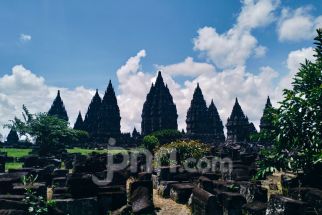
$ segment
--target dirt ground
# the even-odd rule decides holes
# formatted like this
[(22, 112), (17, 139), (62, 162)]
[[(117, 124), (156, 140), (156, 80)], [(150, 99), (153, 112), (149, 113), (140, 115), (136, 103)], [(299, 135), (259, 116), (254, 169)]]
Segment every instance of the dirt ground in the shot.
[(158, 208), (157, 211), (157, 215), (191, 215), (191, 211), (190, 210), (186, 205), (178, 204), (174, 201), (170, 199), (165, 199), (158, 195), (156, 190), (154, 188), (153, 195), (153, 200), (156, 208)]

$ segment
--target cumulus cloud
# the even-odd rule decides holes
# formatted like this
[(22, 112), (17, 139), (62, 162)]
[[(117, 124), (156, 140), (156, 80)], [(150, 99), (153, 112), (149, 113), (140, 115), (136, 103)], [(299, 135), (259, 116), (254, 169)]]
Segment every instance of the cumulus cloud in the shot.
[(313, 57), (314, 53), (314, 49), (311, 47), (307, 47), (309, 48), (303, 48), (298, 50), (292, 51), (289, 53), (287, 58), (286, 65), (289, 71), (289, 73), (281, 79), (279, 86), (281, 88), (290, 88), (294, 76), (297, 72), (300, 67), (301, 63), (304, 63), (306, 58), (307, 59), (311, 61), (313, 61), (316, 59)]
[(251, 33), (254, 28), (262, 27), (268, 25), (275, 19), (274, 12), (279, 5), (279, 1), (273, 0), (244, 0), (242, 9), (237, 19), (237, 23), (230, 29), (226, 32), (221, 34), (213, 27), (204, 27), (198, 30), (198, 36), (194, 40), (194, 50), (200, 51), (219, 68), (230, 68), (244, 65), (247, 59), (251, 56), (260, 57), (264, 56), (266, 52), (266, 48), (258, 44), (257, 40)]
[(312, 39), (316, 33), (316, 28), (322, 28), (322, 16), (315, 17), (310, 14), (312, 9), (311, 7), (301, 7), (294, 10), (285, 8), (282, 10), (282, 14), (278, 24), (278, 28), (277, 29), (280, 42), (281, 41), (296, 41)]
[(162, 72), (167, 73), (173, 76), (187, 76), (194, 77), (201, 74), (213, 72), (215, 71), (215, 67), (211, 64), (202, 62), (195, 62), (193, 58), (191, 57), (187, 57), (184, 61), (176, 64), (166, 65), (167, 66), (161, 65), (156, 65), (157, 70), (162, 70)]
[(12, 73), (0, 77), (0, 129), (3, 133), (2, 126), (5, 124), (16, 116), (21, 118), (22, 105), (25, 104), (33, 113), (38, 112), (47, 112), (57, 94), (57, 90), (61, 89), (61, 95), (68, 113), (71, 123), (73, 124), (80, 109), (84, 114), (87, 109), (87, 107), (95, 91), (90, 89), (87, 89), (81, 86), (74, 89), (60, 88), (47, 85), (44, 78), (36, 75), (21, 65), (17, 65), (12, 68)]
[(22, 35), (21, 33), (19, 38), (21, 42), (26, 42), (31, 41), (32, 38), (31, 35), (25, 34), (22, 33)]
[[(199, 83), (208, 105), (213, 98), (218, 109), (224, 124), (231, 111), (235, 97), (238, 97), (245, 112), (249, 117), (253, 121), (258, 125), (259, 120), (266, 100), (267, 95), (271, 95), (272, 99), (275, 99), (273, 81), (279, 74), (270, 67), (262, 67), (257, 75), (246, 72), (245, 66), (233, 68), (217, 72), (213, 69), (205, 72), (194, 73), (193, 80), (186, 80), (182, 86), (174, 79), (177, 73), (165, 72), (163, 74), (164, 81), (168, 86), (172, 95), (178, 111), (178, 124), (180, 129), (186, 129), (185, 119), (187, 111), (189, 107), (195, 87)], [(135, 125), (139, 130), (140, 128), (142, 107), (152, 82), (156, 80), (156, 74), (152, 75), (141, 70), (140, 61), (144, 56), (141, 51), (135, 56), (130, 58), (118, 71), (120, 93), (118, 99), (122, 117), (122, 129), (131, 131)], [(163, 68), (186, 68), (191, 66), (192, 59), (168, 66), (163, 66)]]

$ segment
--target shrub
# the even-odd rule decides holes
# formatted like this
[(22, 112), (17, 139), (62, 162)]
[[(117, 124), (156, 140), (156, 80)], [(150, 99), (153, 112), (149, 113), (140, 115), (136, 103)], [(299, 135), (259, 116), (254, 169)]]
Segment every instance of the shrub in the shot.
[[(156, 160), (160, 162), (161, 165), (170, 165), (175, 163), (180, 164), (184, 164), (185, 161), (190, 158), (199, 159), (205, 156), (210, 150), (209, 146), (200, 142), (192, 140), (185, 141), (183, 140), (179, 140), (181, 141), (176, 141), (162, 146), (156, 151), (155, 156)], [(175, 152), (176, 153), (177, 159), (176, 161), (170, 160), (170, 154)]]
[(257, 175), (259, 177), (263, 177), (277, 170), (298, 172), (302, 172), (307, 175), (322, 175), (318, 171), (322, 164), (322, 122), (322, 116), (321, 112), (322, 106), (321, 100), (322, 96), (322, 29), (317, 30), (318, 35), (315, 39), (315, 62), (307, 60), (303, 63), (293, 79), (292, 86), (290, 90), (285, 89), (283, 95), (284, 97), (279, 106), (273, 113), (272, 118), (273, 126), (272, 135), (273, 145), (269, 150), (265, 150), (260, 153), (264, 158), (260, 160), (259, 165), (260, 169)]
[(143, 144), (145, 148), (152, 152), (158, 147), (159, 147), (159, 142), (157, 138), (155, 136), (151, 135), (146, 135), (148, 136), (145, 136), (143, 140)]
[(170, 143), (179, 139), (183, 136), (182, 135), (178, 130), (170, 129), (166, 129), (162, 130), (156, 131), (150, 134), (154, 136), (158, 139), (158, 140), (161, 146), (165, 144)]

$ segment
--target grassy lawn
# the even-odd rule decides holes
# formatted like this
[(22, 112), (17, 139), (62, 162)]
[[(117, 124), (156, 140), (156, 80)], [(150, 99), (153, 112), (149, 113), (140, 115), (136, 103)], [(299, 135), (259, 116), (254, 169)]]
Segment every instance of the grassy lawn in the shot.
[(110, 150), (105, 149), (103, 150), (98, 150), (88, 149), (78, 148), (74, 148), (72, 149), (67, 149), (68, 153), (80, 153), (84, 155), (87, 155), (93, 152), (100, 153), (109, 153), (114, 154), (119, 153), (126, 152), (126, 150), (116, 150), (118, 149)]
[(31, 152), (31, 149), (24, 149), (8, 148), (2, 148), (1, 147), (0, 152), (7, 152), (7, 155), (10, 157), (14, 157), (18, 158), (26, 156)]
[(22, 164), (24, 163), (13, 162), (15, 163), (6, 163), (5, 168), (6, 170), (11, 169), (21, 169), (22, 168)]

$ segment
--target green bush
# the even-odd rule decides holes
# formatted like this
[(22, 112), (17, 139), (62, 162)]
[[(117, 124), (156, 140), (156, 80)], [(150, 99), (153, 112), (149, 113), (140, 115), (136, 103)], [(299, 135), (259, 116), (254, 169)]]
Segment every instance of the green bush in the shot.
[(166, 130), (162, 130), (156, 131), (150, 134), (151, 135), (155, 136), (158, 140), (161, 146), (165, 144), (170, 143), (177, 140), (181, 138), (182, 136), (181, 132), (177, 131), (179, 130), (169, 129), (164, 129)]
[[(181, 141), (176, 141), (162, 146), (156, 151), (155, 156), (156, 160), (162, 165), (170, 165), (174, 163), (180, 164), (184, 164), (185, 161), (189, 158), (199, 159), (205, 156), (210, 150), (209, 146), (200, 142), (192, 140), (185, 141), (183, 140), (179, 140)], [(174, 152), (175, 151), (177, 156), (177, 160), (176, 161), (170, 160), (170, 154)]]
[(293, 79), (292, 86), (290, 90), (285, 89), (283, 95), (283, 100), (279, 102), (280, 106), (272, 112), (273, 129), (270, 133), (274, 144), (270, 149), (261, 151), (262, 158), (259, 162), (259, 171), (256, 177), (263, 177), (277, 170), (297, 172), (302, 172), (307, 175), (318, 175), (322, 164), (322, 116), (321, 112), (322, 106), (322, 52), (322, 29), (317, 30), (318, 35), (315, 39), (315, 61), (311, 61), (307, 60), (303, 63)]
[(152, 152), (153, 151), (158, 147), (159, 147), (159, 141), (155, 136), (151, 135), (146, 135), (148, 136), (145, 136), (143, 140), (143, 144), (145, 148)]

